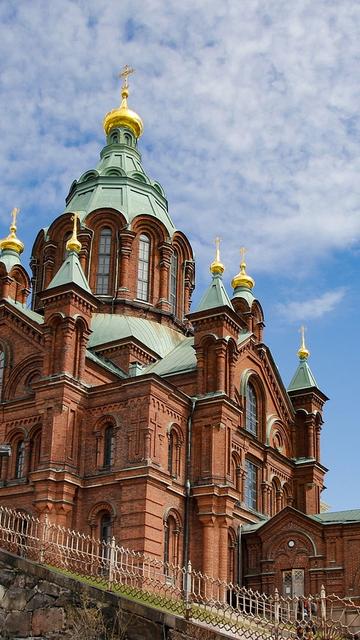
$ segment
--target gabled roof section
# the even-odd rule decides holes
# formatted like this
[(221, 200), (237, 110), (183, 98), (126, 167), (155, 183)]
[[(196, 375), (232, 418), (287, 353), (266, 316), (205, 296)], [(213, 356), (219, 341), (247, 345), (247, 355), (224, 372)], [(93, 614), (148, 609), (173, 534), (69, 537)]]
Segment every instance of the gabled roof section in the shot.
[(117, 314), (94, 313), (92, 317), (91, 327), (92, 333), (89, 339), (89, 347), (94, 351), (97, 347), (127, 339), (133, 338), (152, 351), (153, 353), (162, 358), (169, 353), (180, 343), (186, 339), (183, 334), (159, 323), (142, 318)]
[(309, 516), (311, 519), (315, 520), (324, 524), (336, 524), (343, 523), (360, 522), (360, 509), (349, 510), (332, 512), (325, 512)]
[(318, 388), (318, 385), (306, 360), (302, 359), (304, 360), (300, 360), (298, 367), (288, 387), (288, 391), (294, 391), (313, 388)]
[(212, 282), (208, 288), (205, 292), (200, 301), (198, 306), (195, 311), (196, 313), (202, 311), (219, 307), (228, 306), (234, 312), (234, 309), (229, 297), (224, 286), (221, 276), (217, 274), (213, 276)]
[(71, 250), (60, 268), (51, 281), (47, 288), (50, 289), (68, 284), (75, 284), (88, 293), (92, 294), (88, 283), (80, 263), (77, 253)]
[(155, 373), (160, 376), (168, 375), (190, 371), (196, 369), (196, 355), (193, 347), (194, 341), (193, 337), (186, 338), (168, 354), (161, 360), (148, 366), (142, 373)]
[(31, 309), (25, 305), (10, 298), (9, 297), (6, 301), (13, 307), (19, 311), (32, 321), (38, 324), (43, 324), (44, 322), (44, 317)]

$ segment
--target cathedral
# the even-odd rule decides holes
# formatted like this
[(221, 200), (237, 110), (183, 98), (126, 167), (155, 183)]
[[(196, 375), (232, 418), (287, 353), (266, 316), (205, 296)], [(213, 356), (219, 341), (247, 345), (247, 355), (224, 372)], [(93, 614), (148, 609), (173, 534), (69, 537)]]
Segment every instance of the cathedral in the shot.
[(225, 287), (219, 242), (210, 269), (209, 284), (196, 308), (190, 305), (195, 282), (195, 264), (190, 240), (174, 226), (163, 187), (144, 172), (138, 142), (144, 129), (140, 116), (128, 107), (128, 68), (124, 74), (121, 105), (105, 115), (104, 123), (106, 141), (96, 168), (86, 170), (70, 187), (63, 212), (37, 233), (31, 255), (31, 278), (20, 261), (24, 245), (18, 237), (17, 209), (13, 210), (10, 232), (0, 243), (0, 450), (0, 503), (51, 521), (105, 540), (114, 535), (119, 544), (183, 566), (190, 559), (195, 570), (271, 594), (276, 586), (285, 595), (319, 592), (322, 583), (329, 592), (355, 597), (360, 594), (360, 510), (322, 513), (320, 503), (326, 469), (321, 462), (322, 409), (327, 398), (318, 385), (308, 363), (309, 354), (303, 335), (293, 378), (287, 390), (264, 339), (264, 313), (243, 255), (239, 273), (232, 278), (230, 296)]

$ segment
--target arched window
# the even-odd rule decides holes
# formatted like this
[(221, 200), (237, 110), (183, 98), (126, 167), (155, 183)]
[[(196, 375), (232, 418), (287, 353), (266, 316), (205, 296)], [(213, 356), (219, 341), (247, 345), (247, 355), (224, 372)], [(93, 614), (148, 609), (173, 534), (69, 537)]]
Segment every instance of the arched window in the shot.
[(111, 541), (112, 533), (112, 528), (111, 515), (108, 513), (103, 513), (103, 514), (100, 519), (100, 540), (106, 542), (107, 542)]
[(114, 429), (112, 425), (106, 427), (104, 434), (104, 467), (111, 467), (113, 463), (114, 449)]
[(168, 435), (168, 470), (171, 475), (176, 478), (180, 475), (180, 448), (181, 444), (177, 433), (175, 429), (171, 429), (170, 433)]
[(24, 474), (25, 449), (25, 444), (23, 440), (20, 440), (17, 445), (16, 449), (15, 472), (15, 478), (18, 479), (22, 478)]
[(5, 369), (5, 354), (3, 350), (0, 350), (0, 402), (2, 401), (3, 391), (4, 369)]
[(164, 524), (164, 562), (169, 566), (165, 567), (165, 572), (168, 577), (172, 576), (172, 565), (179, 565), (179, 537), (180, 529), (178, 523), (176, 519), (173, 515), (168, 515)]
[(245, 426), (246, 430), (255, 435), (257, 434), (258, 426), (258, 406), (256, 394), (255, 390), (253, 385), (249, 382), (246, 389), (246, 424)]
[(171, 312), (176, 316), (177, 306), (177, 288), (178, 266), (178, 256), (176, 252), (174, 252), (171, 257), (170, 272), (170, 284), (169, 299), (171, 308)]
[(148, 301), (149, 293), (149, 272), (150, 250), (150, 240), (146, 235), (142, 234), (139, 241), (138, 273), (137, 292), (137, 299), (144, 301)]
[(96, 294), (101, 295), (105, 295), (109, 294), (110, 268), (111, 247), (112, 233), (111, 229), (105, 226), (100, 233), (98, 253), (98, 260), (96, 280)]
[(257, 510), (257, 487), (258, 483), (257, 472), (258, 470), (256, 465), (249, 460), (246, 460), (246, 466), (245, 489), (245, 503), (246, 507)]

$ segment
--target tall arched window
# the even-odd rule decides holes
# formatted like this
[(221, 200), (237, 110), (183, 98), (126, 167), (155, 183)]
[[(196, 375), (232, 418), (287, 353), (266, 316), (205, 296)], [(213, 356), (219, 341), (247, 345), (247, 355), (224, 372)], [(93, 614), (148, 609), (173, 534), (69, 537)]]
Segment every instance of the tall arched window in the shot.
[(105, 226), (100, 233), (98, 253), (98, 260), (96, 280), (96, 294), (101, 295), (105, 295), (109, 294), (110, 268), (111, 247), (112, 233), (111, 229)]
[(149, 293), (149, 273), (150, 251), (150, 240), (146, 235), (142, 234), (139, 240), (138, 272), (137, 293), (137, 299), (144, 301), (148, 301)]
[(104, 467), (108, 467), (112, 466), (113, 462), (114, 450), (114, 429), (112, 425), (106, 427), (104, 434)]
[(178, 434), (173, 427), (168, 435), (168, 470), (171, 475), (175, 478), (180, 475), (180, 451), (181, 443)]
[(25, 449), (25, 444), (23, 440), (20, 440), (17, 445), (16, 449), (15, 472), (15, 478), (18, 479), (22, 478), (24, 474)]
[(0, 402), (2, 401), (3, 393), (3, 382), (4, 378), (5, 360), (5, 354), (3, 350), (0, 350)]
[(245, 503), (246, 507), (257, 510), (257, 486), (258, 482), (257, 475), (257, 466), (249, 460), (246, 460), (246, 466), (245, 489)]
[(255, 390), (252, 384), (248, 383), (246, 391), (246, 424), (245, 426), (246, 430), (255, 435), (257, 434), (258, 426), (258, 406), (256, 394)]
[(171, 308), (171, 312), (176, 316), (177, 306), (177, 288), (178, 266), (178, 256), (176, 252), (174, 252), (171, 257), (170, 272), (170, 284), (169, 299)]
[(171, 565), (165, 568), (165, 572), (168, 577), (172, 576), (172, 565), (178, 565), (180, 560), (179, 555), (179, 536), (180, 530), (177, 521), (173, 515), (168, 515), (164, 524), (164, 563)]

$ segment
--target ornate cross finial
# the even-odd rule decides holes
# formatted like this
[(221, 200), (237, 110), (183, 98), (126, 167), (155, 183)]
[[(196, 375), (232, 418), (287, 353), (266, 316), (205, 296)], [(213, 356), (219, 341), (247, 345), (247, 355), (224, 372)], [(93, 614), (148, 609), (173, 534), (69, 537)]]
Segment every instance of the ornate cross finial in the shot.
[(220, 261), (220, 247), (221, 239), (218, 235), (215, 239), (216, 253), (216, 260), (219, 261)]
[(120, 78), (121, 76), (124, 80), (124, 87), (128, 88), (128, 76), (134, 73), (135, 70), (131, 67), (129, 65), (125, 65), (122, 69), (119, 75)]
[(75, 212), (74, 212), (71, 218), (73, 222), (73, 229), (71, 237), (69, 239), (66, 244), (66, 249), (69, 251), (74, 251), (77, 253), (79, 253), (82, 247), (81, 243), (80, 242), (77, 237), (77, 222), (79, 218), (80, 220), (79, 212), (77, 211)]
[(299, 330), (301, 337), (301, 343), (300, 347), (298, 351), (298, 355), (300, 359), (301, 360), (305, 360), (309, 357), (310, 353), (310, 352), (306, 346), (305, 341), (305, 333), (306, 329), (304, 325), (302, 325)]
[(241, 259), (241, 263), (244, 263), (245, 261), (245, 256), (247, 252), (247, 249), (245, 247), (241, 247), (240, 250)]
[(15, 207), (16, 208), (13, 208), (11, 213), (12, 217), (11, 229), (13, 228), (14, 231), (16, 231), (16, 222), (17, 216), (20, 211), (20, 209)]
[(305, 346), (305, 333), (306, 329), (304, 325), (302, 325), (299, 330), (301, 337), (301, 342), (302, 346)]

